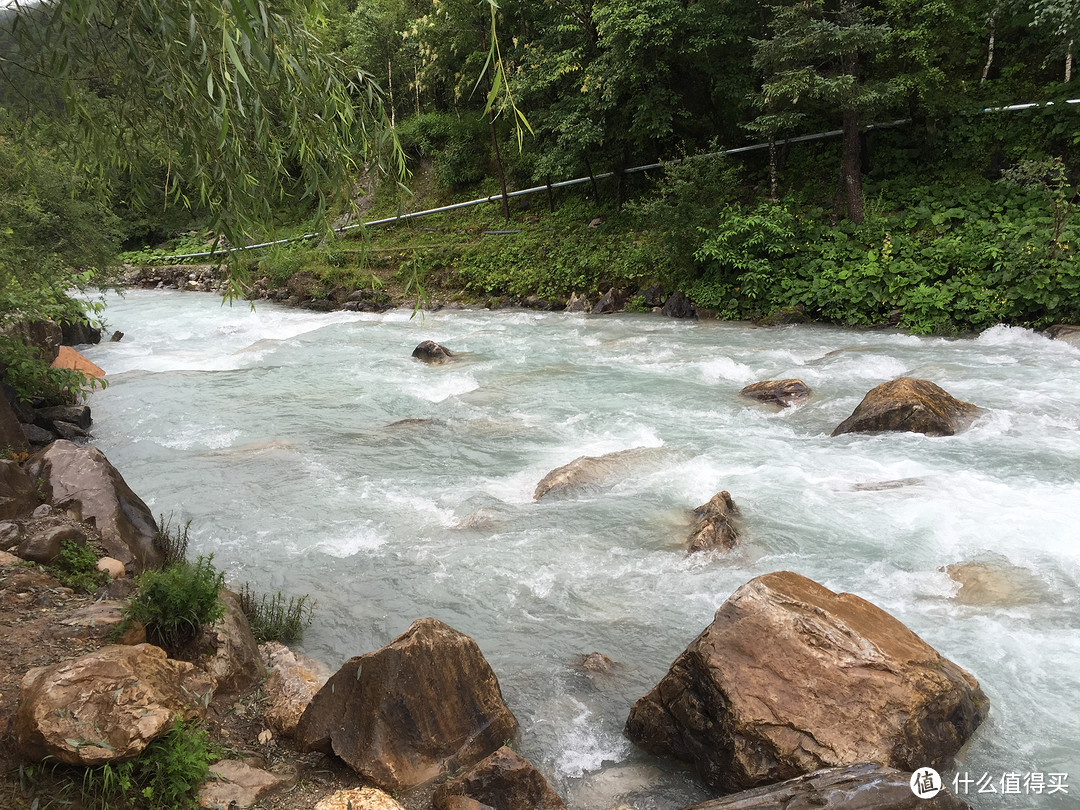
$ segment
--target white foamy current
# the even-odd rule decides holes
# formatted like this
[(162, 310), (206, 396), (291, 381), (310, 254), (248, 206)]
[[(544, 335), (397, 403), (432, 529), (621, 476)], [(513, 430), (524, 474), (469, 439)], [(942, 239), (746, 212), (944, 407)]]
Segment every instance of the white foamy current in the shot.
[[(1069, 807), (1080, 790), (1080, 380), (1080, 350), (1024, 330), (996, 327), (974, 339), (951, 340), (817, 327), (760, 329), (738, 324), (680, 322), (649, 315), (584, 316), (513, 311), (317, 315), (267, 304), (227, 306), (210, 294), (135, 291), (109, 301), (106, 319), (125, 339), (83, 350), (109, 374), (110, 386), (91, 397), (96, 443), (155, 512), (193, 523), (191, 554), (211, 554), (233, 582), (319, 600), (303, 650), (332, 666), (389, 642), (417, 618), (431, 615), (474, 637), (500, 679), (505, 698), (521, 723), (520, 747), (574, 807), (601, 810), (624, 801), (641, 810), (676, 808), (710, 796), (687, 771), (637, 750), (621, 733), (630, 705), (647, 691), (735, 589), (758, 574), (788, 569), (877, 603), (978, 678), (992, 705), (990, 716), (958, 758), (957, 772), (992, 778), (999, 793), (965, 795), (975, 808)], [(929, 379), (986, 410), (966, 433), (946, 439), (907, 434), (829, 437), (871, 387), (902, 374)], [(532, 501), (533, 487), (549, 470), (579, 457), (638, 447), (656, 448), (621, 477), (568, 498)], [(746, 516), (742, 545), (728, 556), (686, 556), (688, 511), (726, 488)], [(986, 559), (1021, 583), (1019, 594), (991, 604), (963, 604), (943, 566)], [(804, 407), (778, 412), (741, 400), (737, 392), (750, 382), (799, 376), (816, 391)], [(1069, 793), (1001, 795), (1002, 774), (1069, 773)], [(426, 367), (409, 355), (426, 338), (462, 353), (455, 363)], [(574, 668), (575, 656), (597, 650), (621, 663), (613, 674), (587, 676)]]

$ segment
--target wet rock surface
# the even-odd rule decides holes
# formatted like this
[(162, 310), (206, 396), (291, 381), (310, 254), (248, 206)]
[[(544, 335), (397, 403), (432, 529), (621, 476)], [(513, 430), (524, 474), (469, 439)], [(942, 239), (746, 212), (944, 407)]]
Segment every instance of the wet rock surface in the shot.
[(634, 704), (626, 724), (626, 735), (648, 751), (693, 764), (706, 784), (729, 793), (823, 769), (869, 761), (907, 771), (926, 766), (946, 770), (956, 752), (989, 713), (989, 702), (970, 673), (944, 658), (895, 618), (853, 594), (837, 594), (798, 574), (779, 572), (755, 578), (735, 592), (717, 612), (712, 624), (680, 655), (657, 686)]
[(811, 389), (801, 380), (793, 378), (781, 380), (763, 381), (746, 386), (739, 392), (743, 397), (756, 401), (781, 407), (787, 407), (799, 404), (808, 400), (812, 393)]
[(976, 405), (956, 399), (933, 382), (907, 377), (902, 377), (877, 386), (868, 393), (852, 414), (833, 431), (832, 437), (848, 433), (915, 432), (933, 436), (950, 436), (967, 428), (981, 410)]
[(443, 364), (449, 362), (455, 357), (455, 353), (433, 341), (425, 340), (416, 346), (412, 353), (412, 357), (428, 364)]
[(690, 552), (702, 551), (716, 549), (726, 551), (733, 549), (738, 543), (738, 532), (736, 524), (739, 516), (739, 511), (728, 492), (722, 490), (707, 502), (694, 510), (695, 521), (688, 538), (688, 547)]
[(432, 803), (434, 810), (447, 810), (452, 806), (447, 802), (451, 797), (462, 796), (497, 810), (565, 810), (566, 805), (531, 763), (507, 747), (503, 746), (463, 774), (439, 786), (433, 794)]

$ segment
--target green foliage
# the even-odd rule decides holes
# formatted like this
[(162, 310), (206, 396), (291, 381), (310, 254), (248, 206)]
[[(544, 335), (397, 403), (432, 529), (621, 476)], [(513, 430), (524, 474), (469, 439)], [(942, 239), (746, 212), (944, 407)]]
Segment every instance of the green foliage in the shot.
[(241, 587), (239, 593), (240, 606), (249, 621), (253, 635), (258, 642), (277, 641), (288, 643), (300, 640), (304, 631), (311, 623), (316, 602), (307, 595), (285, 599), (280, 591), (271, 596), (255, 593), (246, 582)]
[(219, 597), (219, 592), (224, 586), (224, 575), (213, 566), (211, 557), (200, 556), (195, 563), (179, 562), (160, 570), (148, 570), (137, 578), (138, 594), (129, 604), (125, 612), (125, 619), (141, 622), (145, 626), (149, 640), (174, 654), (198, 635), (202, 627), (218, 620), (224, 615), (224, 606)]
[(63, 585), (77, 592), (92, 593), (102, 584), (107, 581), (107, 575), (96, 568), (98, 555), (94, 548), (88, 544), (81, 544), (71, 540), (63, 540), (61, 544), (59, 558), (49, 566), (49, 570)]
[(16, 395), (21, 401), (29, 403), (40, 401), (56, 404), (68, 404), (85, 397), (97, 387), (103, 387), (108, 383), (103, 379), (85, 375), (80, 372), (68, 369), (54, 368), (43, 362), (37, 350), (25, 344), (22, 340), (8, 336), (0, 336), (0, 377), (15, 390)]
[(161, 552), (163, 557), (162, 568), (168, 568), (175, 565), (186, 562), (187, 552), (189, 544), (190, 520), (182, 524), (173, 522), (173, 516), (159, 515), (157, 534), (154, 542), (155, 548)]

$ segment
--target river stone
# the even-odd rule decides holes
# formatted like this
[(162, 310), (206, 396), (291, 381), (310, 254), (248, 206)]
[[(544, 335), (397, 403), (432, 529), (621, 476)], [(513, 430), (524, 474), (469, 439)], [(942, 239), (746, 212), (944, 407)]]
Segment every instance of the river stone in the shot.
[[(73, 405), (69, 406), (54, 406), (37, 410), (37, 417), (50, 423), (58, 421), (70, 423), (84, 430), (89, 429), (92, 423), (91, 409), (84, 405)], [(49, 427), (45, 423), (42, 427)]]
[(123, 579), (126, 575), (126, 568), (120, 561), (108, 556), (99, 558), (96, 564), (96, 570), (105, 574), (110, 580)]
[(0, 461), (0, 519), (9, 519), (26, 515), (33, 511), (40, 503), (39, 494), (30, 475), (14, 460), (5, 459)]
[(997, 555), (988, 555), (979, 559), (948, 565), (943, 569), (948, 576), (960, 586), (954, 597), (960, 603), (972, 606), (990, 606), (1013, 607), (1051, 599), (1051, 595), (1045, 583), (1030, 570), (1013, 564), (1005, 558)]
[(626, 735), (649, 752), (692, 763), (707, 784), (728, 793), (790, 778), (824, 768), (871, 762), (910, 771), (926, 766), (947, 770), (956, 752), (989, 713), (989, 703), (973, 676), (943, 657), (899, 621), (859, 596), (835, 593), (796, 573), (780, 572), (759, 576), (737, 590), (718, 610), (711, 625), (679, 656), (661, 681), (633, 706), (626, 724)]
[(49, 444), (57, 438), (51, 431), (30, 423), (25, 423), (20, 426), (25, 438), (30, 445), (34, 447), (41, 447)]
[(295, 780), (293, 776), (275, 773), (253, 766), (241, 760), (222, 760), (209, 767), (211, 778), (200, 787), (198, 793), (199, 806), (205, 808), (247, 808), (255, 804), (261, 797), (270, 792), (282, 788)]
[(59, 557), (63, 541), (71, 541), (81, 546), (86, 544), (88, 538), (82, 527), (75, 523), (64, 520), (57, 525), (45, 526), (39, 530), (27, 535), (18, 546), (18, 555), (24, 559), (39, 563), (46, 564), (52, 563)]
[(980, 411), (977, 405), (955, 399), (933, 382), (907, 377), (902, 377), (877, 386), (868, 392), (854, 412), (833, 431), (832, 436), (856, 432), (881, 432), (892, 431), (921, 433), (931, 436), (950, 436), (968, 427)]
[(35, 454), (26, 462), (25, 469), (32, 478), (44, 478), (47, 498), (52, 505), (66, 509), (74, 506), (84, 521), (93, 523), (101, 535), (101, 543), (108, 555), (122, 562), (129, 571), (137, 572), (160, 565), (163, 556), (157, 545), (157, 525), (148, 507), (131, 489), (101, 451), (93, 447), (80, 447), (67, 440), (58, 440), (45, 449)]
[(564, 310), (566, 313), (586, 312), (588, 308), (588, 301), (584, 296), (579, 297), (576, 292), (572, 292), (571, 296)]
[(402, 806), (388, 794), (376, 788), (364, 787), (337, 791), (331, 795), (323, 798), (315, 805), (314, 810), (405, 810)]
[(416, 346), (412, 353), (412, 357), (429, 364), (440, 364), (448, 362), (455, 356), (455, 353), (438, 344), (433, 341), (425, 340)]
[(259, 650), (269, 674), (262, 688), (267, 698), (267, 705), (263, 712), (264, 719), (271, 728), (283, 736), (292, 736), (301, 716), (315, 695), (329, 679), (330, 673), (322, 664), (295, 652), (279, 642), (268, 642), (260, 645)]
[(590, 485), (599, 485), (618, 474), (650, 462), (663, 452), (662, 448), (632, 448), (595, 457), (583, 456), (551, 471), (538, 483), (534, 491), (534, 500), (539, 500), (548, 495), (564, 495), (575, 489)]
[(690, 300), (681, 292), (675, 292), (667, 298), (661, 310), (661, 314), (668, 317), (681, 318), (689, 318), (696, 317), (696, 311)]
[(29, 452), (29, 444), (20, 424), (19, 420), (6, 397), (0, 392), (0, 450), (10, 454), (19, 454)]
[(764, 381), (745, 386), (740, 392), (741, 396), (760, 402), (786, 407), (805, 402), (811, 395), (811, 389), (801, 380), (793, 378), (781, 380)]
[(728, 492), (723, 490), (715, 495), (706, 503), (694, 510), (696, 520), (688, 538), (689, 552), (695, 552), (713, 549), (730, 550), (737, 544), (738, 534), (735, 524), (739, 511)]
[(0, 550), (9, 550), (17, 546), (22, 535), (18, 524), (11, 521), (0, 521)]
[(824, 769), (779, 783), (753, 789), (694, 805), (683, 810), (803, 810), (971, 810), (968, 804), (944, 790), (931, 799), (921, 799), (913, 792), (910, 785), (911, 774), (872, 763), (862, 763), (844, 767)]
[(179, 714), (196, 713), (210, 686), (207, 677), (192, 664), (168, 659), (165, 652), (152, 644), (130, 646), (108, 646), (69, 661), (28, 671), (22, 681), (15, 728), (20, 754), (29, 761), (40, 761), (48, 757), (67, 764), (87, 766), (129, 759), (139, 754), (150, 742), (168, 731)]
[(611, 314), (615, 312), (617, 308), (617, 303), (615, 289), (611, 288), (609, 291), (603, 294), (591, 310), (591, 314), (595, 315), (604, 314)]
[(254, 638), (247, 618), (242, 609), (237, 594), (224, 589), (219, 592), (219, 597), (226, 608), (223, 617), (212, 625), (201, 630), (197, 648), (211, 650), (210, 654), (201, 656), (197, 663), (210, 677), (214, 684), (215, 692), (234, 693), (242, 691), (265, 677), (266, 673), (258, 645)]
[(101, 330), (86, 323), (78, 322), (63, 322), (60, 324), (62, 335), (62, 344), (66, 346), (73, 346), (87, 344), (98, 344), (101, 339)]
[(432, 796), (432, 810), (449, 810), (447, 800), (452, 796), (465, 796), (497, 810), (565, 810), (566, 805), (532, 764), (507, 747), (503, 746), (461, 775), (440, 785)]
[(428, 618), (415, 621), (407, 631), (382, 649), (348, 660), (315, 696), (301, 717), (294, 735), (300, 749), (335, 753), (356, 771), (376, 785), (388, 790), (404, 790), (429, 781), (445, 772), (468, 767), (497, 749), (515, 734), (518, 722), (504, 703), (497, 679), (474, 640), (437, 620)]
[(1045, 332), (1053, 339), (1062, 341), (1074, 346), (1080, 347), (1080, 326), (1076, 325), (1059, 324), (1049, 327)]

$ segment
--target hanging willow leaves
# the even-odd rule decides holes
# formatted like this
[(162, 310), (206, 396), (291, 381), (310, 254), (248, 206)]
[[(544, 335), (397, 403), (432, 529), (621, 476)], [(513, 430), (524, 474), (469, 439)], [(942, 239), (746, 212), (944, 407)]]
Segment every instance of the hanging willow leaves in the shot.
[[(18, 46), (0, 78), (12, 85), (12, 70), (33, 76), (44, 92), (27, 101), (23, 114), (26, 132), (50, 127), (50, 136), (66, 143), (81, 169), (104, 185), (118, 175), (130, 178), (136, 205), (151, 198), (153, 178), (165, 177), (164, 194), (171, 204), (199, 205), (213, 214), (215, 230), (232, 244), (241, 244), (272, 223), (274, 207), (290, 194), (312, 198), (319, 213), (347, 199), (360, 167), (375, 162), (402, 177), (405, 167), (395, 135), (383, 116), (381, 90), (367, 73), (346, 70), (344, 63), (326, 54), (302, 21), (322, 12), (321, 4), (290, 0), (54, 0), (38, 3), (14, 0), (14, 12), (3, 25), (12, 31)], [(233, 267), (231, 293), (240, 292), (239, 270)]]

